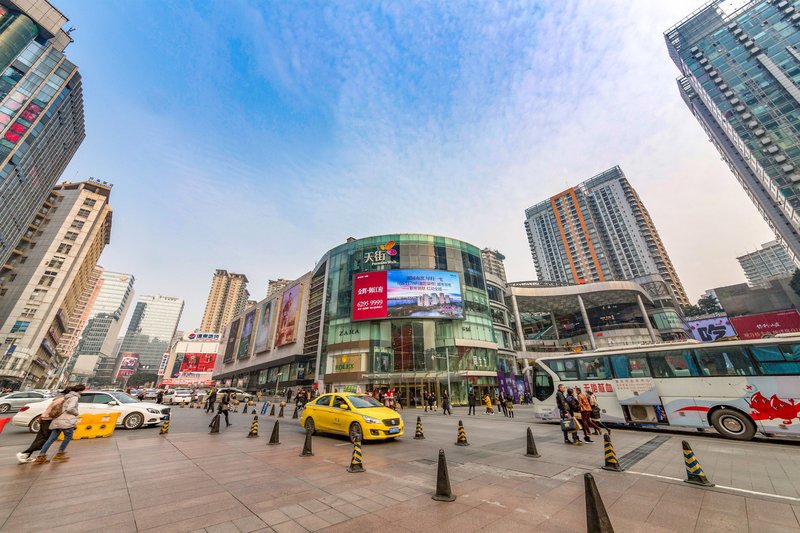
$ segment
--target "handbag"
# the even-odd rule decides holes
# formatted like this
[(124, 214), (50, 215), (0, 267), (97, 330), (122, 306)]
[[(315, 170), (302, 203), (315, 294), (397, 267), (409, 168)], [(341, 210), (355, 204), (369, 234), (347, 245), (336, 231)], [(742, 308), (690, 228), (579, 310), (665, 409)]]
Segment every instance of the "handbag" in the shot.
[(601, 412), (599, 406), (592, 406), (591, 413), (590, 417), (593, 419), (598, 420), (601, 418)]
[(576, 422), (573, 418), (566, 418), (561, 420), (561, 427), (562, 431), (570, 432), (571, 431), (577, 431)]

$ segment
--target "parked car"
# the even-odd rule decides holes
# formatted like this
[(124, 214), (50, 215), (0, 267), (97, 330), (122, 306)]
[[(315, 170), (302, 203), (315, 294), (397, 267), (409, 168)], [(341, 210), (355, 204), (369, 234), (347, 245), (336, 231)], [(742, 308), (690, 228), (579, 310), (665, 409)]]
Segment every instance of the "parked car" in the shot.
[(192, 392), (190, 389), (170, 389), (165, 392), (162, 400), (162, 404), (169, 405), (184, 404), (188, 404), (191, 402)]
[(158, 393), (160, 389), (154, 388), (150, 388), (145, 390), (145, 400), (155, 400), (157, 397)]
[(35, 391), (27, 391), (23, 392), (19, 391), (5, 394), (0, 397), (0, 413), (4, 413), (18, 411), (22, 406), (41, 401), (47, 398), (53, 398), (43, 392)]
[(317, 432), (334, 433), (348, 436), (352, 441), (393, 439), (402, 436), (404, 432), (404, 425), (402, 417), (395, 411), (384, 406), (367, 394), (342, 393), (327, 393), (305, 405), (299, 424), (312, 433)]
[[(90, 391), (84, 391), (79, 398), (79, 411), (84, 414), (116, 412), (120, 413), (116, 423), (117, 427), (128, 429), (137, 429), (144, 426), (151, 426), (160, 424), (170, 413), (170, 408), (153, 403), (141, 402), (122, 392)], [(26, 427), (34, 433), (39, 431), (39, 417), (50, 403), (52, 399), (45, 400), (23, 406), (20, 410), (12, 419), (12, 425)]]
[(242, 389), (230, 387), (224, 387), (217, 390), (217, 400), (221, 402), (222, 396), (226, 393), (235, 393), (238, 401), (245, 403), (253, 398), (253, 394), (243, 391)]

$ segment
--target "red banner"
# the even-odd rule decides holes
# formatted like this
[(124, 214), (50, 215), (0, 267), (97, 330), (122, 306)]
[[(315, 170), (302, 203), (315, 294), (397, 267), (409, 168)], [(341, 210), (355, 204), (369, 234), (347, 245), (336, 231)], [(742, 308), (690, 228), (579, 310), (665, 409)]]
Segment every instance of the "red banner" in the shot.
[(740, 339), (746, 340), (755, 339), (759, 339), (768, 334), (793, 333), (800, 332), (800, 315), (795, 309), (786, 311), (774, 312), (734, 317), (730, 319)]
[(216, 357), (216, 353), (185, 353), (180, 368), (180, 373), (207, 372), (213, 372)]
[(354, 278), (352, 321), (386, 318), (388, 314), (387, 297), (387, 271), (377, 271), (365, 273), (356, 274)]

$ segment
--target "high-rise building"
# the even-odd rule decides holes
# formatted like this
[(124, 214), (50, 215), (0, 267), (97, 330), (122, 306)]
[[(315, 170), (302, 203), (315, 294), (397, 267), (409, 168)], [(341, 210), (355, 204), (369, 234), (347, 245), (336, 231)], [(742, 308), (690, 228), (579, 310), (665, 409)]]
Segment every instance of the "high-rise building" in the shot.
[(226, 270), (218, 269), (214, 275), (201, 326), (202, 331), (219, 333), (223, 331), (226, 324), (235, 316), (240, 313), (246, 308), (249, 297), (247, 286), (248, 281), (246, 276), (242, 274), (230, 273)]
[(776, 240), (763, 244), (759, 250), (744, 255), (737, 258), (744, 272), (750, 286), (754, 288), (770, 288), (769, 280), (777, 276), (791, 275), (797, 267), (786, 249)]
[(484, 273), (493, 275), (500, 279), (503, 283), (507, 283), (507, 279), (504, 264), (505, 256), (497, 250), (493, 250), (489, 248), (485, 248), (481, 250), (481, 255), (484, 269)]
[(62, 336), (56, 350), (71, 364), (71, 359), (79, 338), (91, 314), (92, 308), (103, 283), (102, 276), (104, 269), (100, 266), (95, 266), (84, 289), (78, 299), (78, 303), (67, 324), (67, 332)]
[(113, 383), (116, 358), (114, 346), (133, 298), (135, 278), (131, 274), (103, 271), (99, 284), (100, 288), (74, 352), (73, 363), (70, 374), (70, 381), (87, 381), (94, 384), (107, 385)]
[(62, 29), (68, 19), (46, 0), (7, 0), (0, 5), (0, 268), (7, 271), (15, 267), (22, 256), (14, 248), (30, 231), (40, 209), (85, 136), (81, 79), (76, 66), (66, 59), (63, 51), (71, 41), (70, 35)]
[(579, 284), (597, 281), (632, 280), (654, 275), (659, 275), (668, 286), (673, 298), (681, 305), (688, 305), (688, 298), (651, 218), (638, 195), (626, 178), (620, 167), (616, 166), (526, 210), (525, 224), (538, 280), (573, 284)]
[(61, 183), (53, 188), (54, 197), (46, 217), (36, 232), (23, 237), (17, 247), (26, 251), (14, 268), (5, 272), (0, 281), (0, 382), (5, 381), (11, 386), (46, 386), (50, 377), (61, 374), (66, 359), (56, 351), (63, 335), (68, 332), (68, 325), (74, 314), (79, 311), (80, 298), (89, 284), (98, 260), (104, 248), (110, 241), (112, 212), (108, 203), (112, 185), (98, 180), (93, 179), (79, 183)]
[(268, 280), (267, 291), (267, 298), (281, 291), (293, 283), (293, 280), (289, 280), (282, 278), (275, 280)]
[[(712, 0), (664, 33), (671, 58), (682, 73), (677, 82), (682, 98), (771, 228), (795, 260), (800, 257), (800, 140), (800, 16), (797, 2), (764, 0), (738, 1)], [(713, 198), (713, 192), (705, 191), (709, 198)]]
[(119, 350), (117, 368), (122, 364), (120, 371), (157, 373), (164, 353), (169, 351), (174, 336), (184, 307), (184, 301), (179, 298), (156, 295), (146, 295), (140, 297), (135, 307), (125, 336)]

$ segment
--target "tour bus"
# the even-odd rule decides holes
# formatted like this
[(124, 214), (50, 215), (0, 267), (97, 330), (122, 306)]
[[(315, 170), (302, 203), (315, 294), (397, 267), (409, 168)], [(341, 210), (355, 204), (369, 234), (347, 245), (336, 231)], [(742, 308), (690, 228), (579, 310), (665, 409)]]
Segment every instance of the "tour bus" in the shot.
[(781, 334), (772, 338), (744, 341), (740, 340), (705, 343), (693, 341), (624, 347), (604, 347), (589, 353), (579, 353), (538, 358), (533, 367), (535, 417), (544, 420), (558, 420), (560, 416), (556, 402), (556, 393), (559, 383), (569, 388), (580, 387), (596, 394), (603, 422), (651, 427), (668, 426), (699, 429), (713, 427), (723, 436), (739, 440), (750, 440), (757, 431), (768, 436), (800, 436), (800, 334)]

